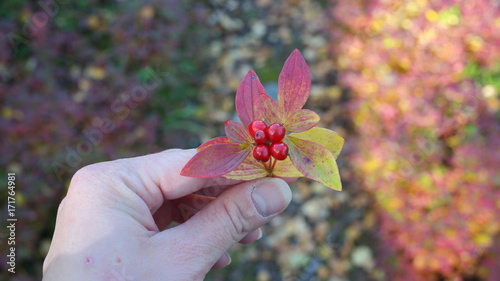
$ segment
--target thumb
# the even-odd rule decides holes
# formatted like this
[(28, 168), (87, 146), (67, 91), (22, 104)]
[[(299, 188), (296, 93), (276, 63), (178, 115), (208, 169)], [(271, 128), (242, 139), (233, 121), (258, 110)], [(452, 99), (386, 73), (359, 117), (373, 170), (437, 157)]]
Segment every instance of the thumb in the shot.
[[(178, 251), (192, 256), (190, 264), (201, 266), (193, 269), (194, 271), (199, 270), (206, 273), (232, 245), (238, 242), (250, 232), (262, 226), (287, 207), (291, 200), (291, 192), (287, 183), (281, 179), (275, 178), (266, 178), (242, 183), (234, 186), (225, 191), (209, 204), (186, 222), (170, 230), (175, 231), (176, 241), (182, 241), (179, 246)], [(187, 259), (184, 255), (183, 260)]]

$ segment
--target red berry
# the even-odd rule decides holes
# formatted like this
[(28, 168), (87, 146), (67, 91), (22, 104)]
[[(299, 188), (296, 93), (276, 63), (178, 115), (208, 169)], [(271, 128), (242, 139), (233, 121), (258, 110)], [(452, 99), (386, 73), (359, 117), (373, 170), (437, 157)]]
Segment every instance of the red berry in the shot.
[(268, 139), (265, 132), (262, 130), (257, 130), (254, 135), (254, 139), (257, 144), (266, 144), (268, 140)]
[(258, 145), (254, 148), (253, 153), (254, 158), (259, 161), (266, 162), (270, 159), (270, 153), (269, 148), (267, 145), (261, 144), (259, 145)]
[(279, 142), (285, 137), (286, 130), (282, 124), (276, 123), (272, 123), (266, 130), (267, 136), (270, 141), (274, 143)]
[(259, 130), (260, 130), (264, 131), (267, 126), (265, 122), (260, 120), (256, 120), (251, 123), (250, 122), (249, 128), (249, 132), (252, 137), (255, 137), (255, 133)]
[(281, 142), (277, 142), (270, 145), (270, 152), (273, 157), (278, 160), (284, 160), (287, 158), (288, 152), (288, 147), (285, 143)]

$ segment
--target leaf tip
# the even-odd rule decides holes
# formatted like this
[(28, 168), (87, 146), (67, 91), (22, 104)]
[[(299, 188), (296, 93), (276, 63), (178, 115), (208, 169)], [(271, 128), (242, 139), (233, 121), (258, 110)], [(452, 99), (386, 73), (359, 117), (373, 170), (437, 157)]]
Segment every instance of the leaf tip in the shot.
[(250, 77), (253, 78), (257, 77), (257, 76), (256, 72), (252, 69), (250, 69), (247, 74), (248, 75), (252, 76)]
[(290, 56), (291, 57), (299, 57), (303, 59), (303, 56), (301, 52), (296, 48), (297, 49), (294, 49)]
[(343, 187), (342, 189), (342, 184), (339, 179), (339, 183), (338, 186), (329, 186), (330, 188), (336, 191), (342, 191)]

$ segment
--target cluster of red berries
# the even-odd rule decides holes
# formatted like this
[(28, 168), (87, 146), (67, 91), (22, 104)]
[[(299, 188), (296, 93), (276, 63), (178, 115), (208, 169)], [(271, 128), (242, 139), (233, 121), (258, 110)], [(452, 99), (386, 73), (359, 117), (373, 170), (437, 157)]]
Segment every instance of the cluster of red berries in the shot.
[(258, 120), (254, 120), (249, 126), (249, 131), (250, 135), (254, 138), (255, 142), (255, 146), (253, 150), (253, 156), (257, 161), (267, 162), (271, 156), (278, 160), (285, 160), (288, 154), (288, 146), (284, 143), (282, 141), (285, 136), (286, 132), (285, 128), (282, 124), (274, 123), (268, 126), (264, 121)]

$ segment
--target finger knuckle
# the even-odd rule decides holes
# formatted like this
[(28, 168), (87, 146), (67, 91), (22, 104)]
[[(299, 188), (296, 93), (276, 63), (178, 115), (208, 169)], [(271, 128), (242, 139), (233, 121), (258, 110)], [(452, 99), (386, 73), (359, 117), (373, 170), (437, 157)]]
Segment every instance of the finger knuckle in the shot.
[(238, 203), (232, 200), (224, 201), (223, 205), (228, 221), (227, 225), (230, 227), (226, 230), (231, 233), (236, 241), (240, 239), (242, 234), (248, 232), (250, 229), (250, 222), (251, 216), (249, 211), (245, 209), (244, 205)]

